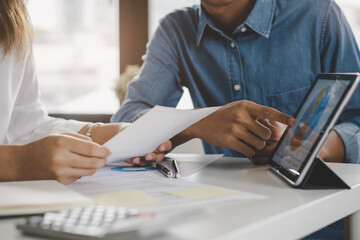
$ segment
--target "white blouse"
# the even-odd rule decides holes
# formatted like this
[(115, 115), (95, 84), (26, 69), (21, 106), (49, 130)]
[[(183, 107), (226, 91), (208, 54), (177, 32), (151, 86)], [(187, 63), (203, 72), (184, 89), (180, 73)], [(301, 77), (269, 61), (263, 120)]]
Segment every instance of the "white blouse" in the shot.
[(0, 47), (0, 144), (24, 144), (39, 139), (52, 133), (71, 132), (77, 132), (84, 127), (85, 123), (72, 120), (67, 120), (49, 117), (40, 100), (40, 95), (38, 87), (37, 77), (35, 71), (35, 65), (33, 57), (30, 51), (22, 58), (18, 57), (14, 50), (9, 52), (4, 58)]

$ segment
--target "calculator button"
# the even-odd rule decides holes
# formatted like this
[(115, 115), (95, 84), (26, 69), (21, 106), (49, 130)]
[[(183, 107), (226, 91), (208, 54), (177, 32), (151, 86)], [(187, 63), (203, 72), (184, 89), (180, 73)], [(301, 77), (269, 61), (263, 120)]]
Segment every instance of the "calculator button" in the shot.
[(46, 223), (42, 223), (41, 226), (41, 228), (45, 229), (49, 229), (51, 225), (52, 224)]
[(88, 239), (92, 237), (100, 238), (106, 236), (109, 231), (121, 231), (129, 224), (133, 224), (132, 219), (129, 223), (126, 219), (143, 216), (137, 209), (132, 209), (98, 206), (94, 206), (90, 207), (86, 207), (69, 210), (64, 210), (57, 212), (51, 212), (47, 213), (43, 216), (36, 217), (32, 217), (27, 220), (26, 225), (30, 228), (37, 231), (41, 234), (51, 234), (53, 237), (65, 233), (71, 236), (78, 236), (85, 237), (81, 239)]
[(51, 227), (52, 229), (56, 231), (60, 231), (62, 228), (62, 224), (56, 222), (52, 224)]
[(101, 222), (101, 221), (94, 220), (90, 222), (89, 225), (92, 226), (100, 226)]
[(82, 218), (79, 222), (80, 225), (87, 225), (89, 221), (89, 219), (87, 218), (83, 219)]
[(132, 216), (137, 216), (139, 214), (139, 210), (137, 209), (129, 209), (128, 212), (129, 215)]

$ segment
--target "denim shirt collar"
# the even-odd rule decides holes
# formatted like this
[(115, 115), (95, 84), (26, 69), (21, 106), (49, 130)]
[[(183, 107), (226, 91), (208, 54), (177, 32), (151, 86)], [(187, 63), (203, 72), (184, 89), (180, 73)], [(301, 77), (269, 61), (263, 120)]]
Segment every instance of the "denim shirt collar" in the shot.
[[(260, 35), (269, 38), (270, 36), (271, 29), (275, 11), (275, 0), (257, 0), (255, 5), (253, 9), (245, 21), (244, 24)], [(206, 14), (203, 8), (200, 5), (199, 10), (199, 21), (197, 35), (197, 46), (199, 46), (201, 40), (204, 34), (206, 26), (210, 27), (214, 30), (219, 32), (223, 34), (221, 30), (217, 28), (210, 18)], [(240, 26), (235, 29), (234, 33), (240, 31)]]

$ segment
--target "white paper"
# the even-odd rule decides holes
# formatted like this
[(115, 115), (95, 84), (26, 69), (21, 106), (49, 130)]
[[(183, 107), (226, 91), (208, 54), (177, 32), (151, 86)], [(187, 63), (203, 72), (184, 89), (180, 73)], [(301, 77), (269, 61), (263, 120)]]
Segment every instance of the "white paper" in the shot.
[[(167, 158), (175, 159), (177, 162), (181, 176), (183, 177), (187, 177), (192, 175), (223, 156), (223, 154), (205, 154), (207, 155), (201, 154), (181, 154), (171, 153), (166, 155)], [(171, 160), (166, 162), (166, 160), (161, 163), (163, 164), (173, 171), (175, 171)]]
[(156, 106), (143, 116), (137, 120), (124, 130), (123, 130), (103, 145), (111, 150), (112, 154), (107, 160), (108, 163), (119, 161), (123, 161), (138, 156), (143, 156), (148, 153), (152, 152), (162, 143), (166, 141), (193, 124), (217, 110), (220, 107), (215, 107), (192, 110), (182, 110), (173, 108), (158, 106)]
[(187, 188), (207, 186), (207, 185), (182, 179), (167, 178), (158, 171), (156, 170), (130, 172), (122, 171), (116, 171), (110, 170), (116, 166), (107, 165), (99, 170), (95, 175), (89, 177), (85, 177), (67, 186), (80, 193), (89, 196), (109, 192), (121, 190), (134, 189), (149, 195), (154, 198), (158, 199), (161, 203), (156, 205), (137, 207), (141, 210), (153, 212), (168, 210), (178, 209), (181, 207), (185, 207), (204, 206), (208, 204), (220, 203), (226, 201), (256, 199), (266, 198), (266, 196), (251, 193), (247, 192), (234, 190), (237, 194), (227, 196), (223, 196), (209, 199), (191, 200), (163, 193), (166, 191)]

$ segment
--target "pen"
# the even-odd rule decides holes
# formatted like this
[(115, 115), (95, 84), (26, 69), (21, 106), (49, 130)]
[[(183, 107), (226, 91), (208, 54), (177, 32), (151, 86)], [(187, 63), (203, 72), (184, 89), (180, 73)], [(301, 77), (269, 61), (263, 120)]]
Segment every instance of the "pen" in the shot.
[(159, 163), (156, 163), (156, 169), (158, 170), (167, 177), (169, 177), (167, 178), (173, 177), (173, 173), (166, 167), (163, 165)]
[(173, 160), (173, 164), (175, 169), (175, 177), (177, 178), (181, 178), (181, 176), (180, 171), (178, 167), (177, 162), (174, 158)]

